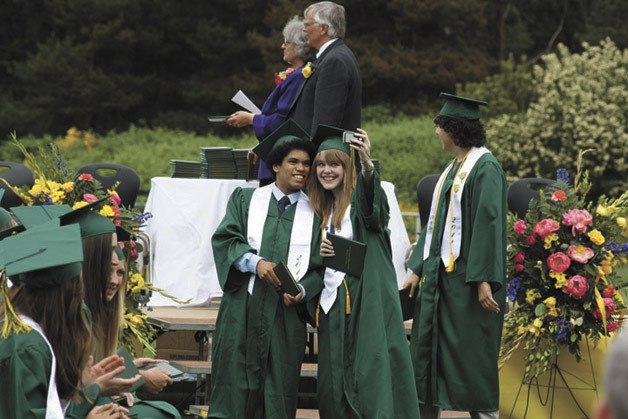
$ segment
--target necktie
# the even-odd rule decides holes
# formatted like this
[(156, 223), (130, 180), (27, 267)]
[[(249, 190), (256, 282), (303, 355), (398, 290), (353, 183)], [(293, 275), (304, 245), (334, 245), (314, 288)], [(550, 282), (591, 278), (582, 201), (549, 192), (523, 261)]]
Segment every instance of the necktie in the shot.
[(284, 212), (286, 208), (290, 203), (290, 198), (289, 200), (288, 196), (284, 195), (278, 202), (278, 209), (279, 217), (281, 217)]

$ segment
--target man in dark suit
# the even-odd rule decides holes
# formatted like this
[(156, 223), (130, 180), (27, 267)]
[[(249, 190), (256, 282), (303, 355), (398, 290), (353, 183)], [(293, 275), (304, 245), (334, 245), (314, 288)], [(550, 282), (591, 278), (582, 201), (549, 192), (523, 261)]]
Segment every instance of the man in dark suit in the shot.
[(310, 64), (311, 74), (307, 70), (303, 73), (307, 79), (297, 96), (288, 116), (312, 134), (320, 123), (353, 131), (361, 125), (362, 83), (357, 61), (353, 53), (345, 44), (343, 40), (345, 33), (345, 8), (328, 0), (310, 5), (304, 12), (305, 31), (310, 46), (318, 51), (314, 63)]

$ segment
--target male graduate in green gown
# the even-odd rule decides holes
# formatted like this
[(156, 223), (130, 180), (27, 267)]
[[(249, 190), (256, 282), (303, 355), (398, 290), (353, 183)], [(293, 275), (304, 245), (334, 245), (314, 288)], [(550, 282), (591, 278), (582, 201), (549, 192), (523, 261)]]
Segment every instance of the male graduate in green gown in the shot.
[(442, 93), (446, 101), (435, 121), (436, 133), (445, 149), (455, 156), (442, 173), (433, 194), (429, 220), (408, 263), (413, 272), (404, 287), (411, 287), (410, 295), (418, 287), (411, 339), (411, 353), (422, 418), (434, 418), (439, 416), (440, 409), (469, 411), (473, 418), (497, 418), (499, 411), (498, 356), (501, 336), (505, 298), (503, 285), (506, 275), (506, 180), (500, 164), (485, 146), (485, 132), (480, 120), (479, 106), (487, 103)]
[[(316, 296), (322, 288), (322, 262), (319, 255), (320, 239), (320, 222), (315, 215), (307, 197), (301, 190), (305, 185), (314, 155), (314, 149), (305, 132), (289, 119), (254, 149), (257, 155), (265, 161), (272, 170), (276, 182), (258, 189), (237, 188), (229, 199), (225, 216), (212, 238), (213, 251), (219, 280), (223, 293), (217, 322), (212, 360), (212, 386), (208, 416), (214, 418), (292, 418), (296, 416), (298, 384), (306, 342), (306, 325), (303, 318), (306, 301)], [(294, 297), (280, 290), (280, 282), (273, 269), (279, 262), (285, 262), (302, 291)]]

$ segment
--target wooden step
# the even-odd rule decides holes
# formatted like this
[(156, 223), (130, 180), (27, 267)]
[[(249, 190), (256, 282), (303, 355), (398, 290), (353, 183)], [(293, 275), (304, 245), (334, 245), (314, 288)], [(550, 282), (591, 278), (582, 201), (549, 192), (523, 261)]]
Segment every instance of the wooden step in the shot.
[[(170, 361), (171, 365), (185, 373), (197, 375), (198, 374), (204, 374), (208, 375), (211, 374), (212, 365), (212, 361), (175, 360)], [(317, 377), (318, 367), (316, 363), (302, 363), (300, 377), (308, 377), (315, 378)]]
[[(190, 405), (188, 410), (185, 413), (196, 417), (205, 418), (208, 416), (208, 405)], [(296, 413), (296, 419), (319, 419), (319, 413), (317, 409), (298, 409)]]

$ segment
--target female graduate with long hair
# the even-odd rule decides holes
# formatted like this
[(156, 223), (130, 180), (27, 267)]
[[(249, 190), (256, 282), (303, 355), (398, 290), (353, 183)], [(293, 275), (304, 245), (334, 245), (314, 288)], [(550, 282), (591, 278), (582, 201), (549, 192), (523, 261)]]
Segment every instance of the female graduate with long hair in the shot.
[[(356, 417), (399, 418), (419, 418), (409, 348), (404, 329), (388, 230), (389, 213), (387, 200), (370, 157), (370, 142), (366, 131), (359, 129), (349, 144), (343, 141), (343, 129), (319, 125), (313, 139), (319, 150), (312, 165), (316, 174), (308, 179), (308, 195), (313, 207), (322, 220), (323, 233), (330, 232), (367, 245), (362, 274), (356, 277), (327, 267), (324, 276), (324, 287), (314, 311), (318, 327), (319, 345), (319, 369), (317, 393), (321, 418), (352, 418)], [(330, 240), (325, 238), (322, 242), (320, 253), (323, 257), (334, 256), (334, 250)], [(361, 172), (355, 177), (354, 157), (358, 153), (361, 163)]]
[[(81, 274), (83, 257), (78, 226), (59, 227), (55, 225), (44, 225), (6, 239), (0, 242), (2, 277), (2, 306), (0, 310), (0, 323), (2, 327), (0, 334), (0, 412), (5, 417), (63, 418), (69, 401), (77, 398), (81, 385), (83, 371), (91, 351), (91, 337), (90, 328), (82, 307), (83, 284)], [(87, 418), (124, 417), (126, 410), (115, 405), (106, 405), (92, 409)], [(121, 372), (124, 367), (114, 368), (106, 375), (110, 378)], [(11, 275), (12, 288), (8, 290), (7, 275)]]

